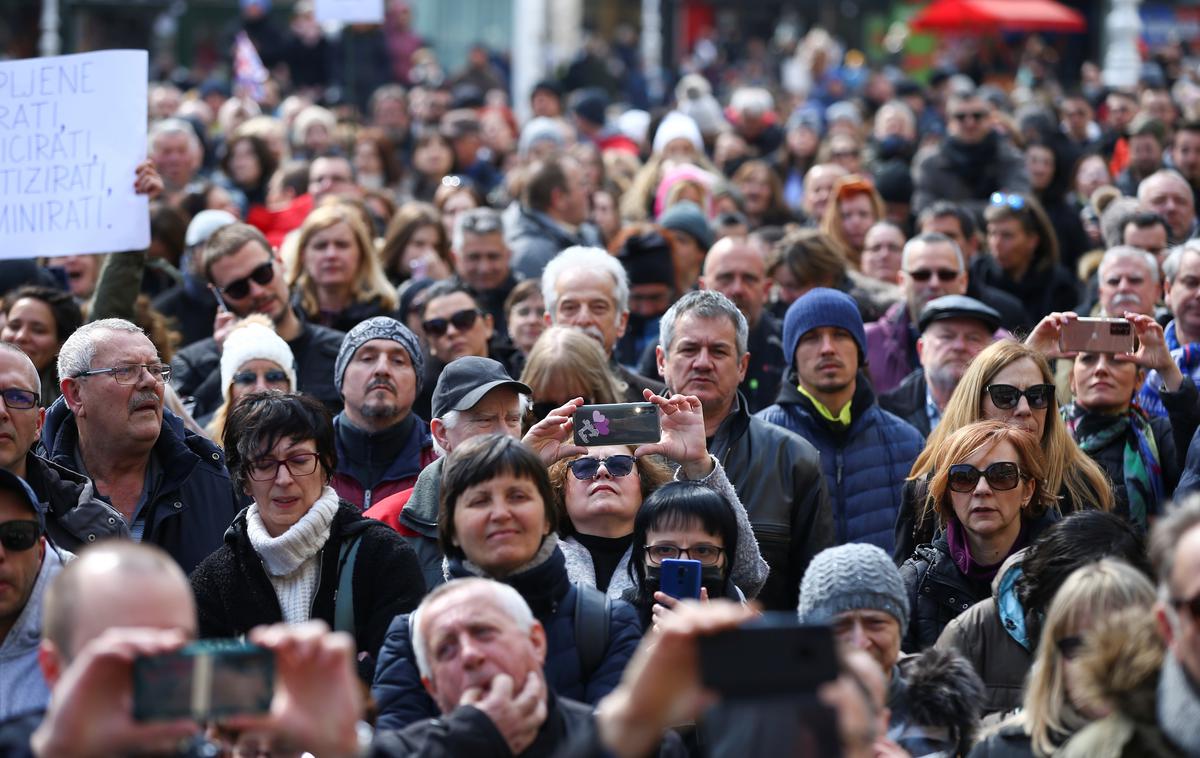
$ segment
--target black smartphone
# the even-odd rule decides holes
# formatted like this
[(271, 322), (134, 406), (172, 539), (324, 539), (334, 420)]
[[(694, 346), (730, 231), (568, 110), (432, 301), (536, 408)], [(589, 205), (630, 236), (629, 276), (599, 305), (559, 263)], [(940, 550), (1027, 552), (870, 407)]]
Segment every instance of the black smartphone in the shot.
[(220, 292), (216, 287), (210, 286), (209, 288), (215, 298), (219, 312), (229, 312), (229, 309)]
[(575, 412), (573, 424), (575, 444), (583, 446), (634, 445), (659, 441), (661, 433), (657, 409), (651, 402), (583, 405)]
[(700, 599), (701, 575), (702, 568), (699, 561), (687, 559), (666, 559), (661, 562), (660, 585), (661, 591), (676, 599)]
[(243, 640), (201, 640), (169, 654), (137, 657), (133, 663), (134, 719), (143, 722), (189, 718), (201, 722), (236, 715), (264, 714), (269, 711), (274, 689), (275, 660), (273, 652)]
[(836, 679), (839, 673), (834, 637), (828, 625), (801, 625), (792, 613), (768, 613), (740, 627), (699, 639), (701, 677), (705, 686), (716, 691), (728, 699), (764, 698), (805, 695), (814, 695), (819, 685)]

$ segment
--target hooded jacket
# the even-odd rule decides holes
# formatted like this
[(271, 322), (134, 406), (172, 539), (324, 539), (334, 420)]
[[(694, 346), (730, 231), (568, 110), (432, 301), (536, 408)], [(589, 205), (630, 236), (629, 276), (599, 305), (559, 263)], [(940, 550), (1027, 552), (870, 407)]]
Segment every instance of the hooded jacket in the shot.
[(880, 406), (913, 426), (926, 439), (932, 431), (930, 419), (927, 410), (927, 398), (928, 388), (923, 369), (917, 368), (909, 374), (892, 390), (880, 395), (879, 400)]
[(507, 241), (512, 253), (512, 269), (519, 278), (540, 278), (545, 266), (559, 253), (569, 247), (579, 245), (602, 246), (599, 235), (591, 225), (586, 223), (580, 226), (578, 232), (573, 234), (546, 214), (520, 205), (515, 222), (507, 232)]
[(37, 656), (41, 640), (43, 600), (51, 582), (74, 556), (47, 543), (42, 561), (30, 597), (6, 636), (0, 639), (0, 670), (4, 674), (0, 679), (0, 722), (27, 712), (44, 710), (49, 701), (50, 693), (39, 666)]
[(379, 500), (364, 513), (366, 517), (379, 520), (396, 529), (417, 555), (428, 591), (445, 582), (443, 567), (444, 556), (439, 545), (437, 521), (440, 498), (440, 483), (443, 458), (438, 458), (421, 470), (413, 487)]
[(831, 501), (835, 532), (835, 545), (850, 542), (869, 542), (891, 553), (893, 549), (895, 524), (905, 479), (924, 442), (919, 432), (904, 421), (879, 407), (872, 388), (860, 370), (851, 407), (851, 423), (845, 428), (827, 421), (818, 414), (810, 400), (798, 391), (794, 368), (781, 390), (778, 402), (755, 416), (799, 434), (817, 448)]
[[(222, 544), (222, 536), (238, 512), (241, 499), (234, 489), (227, 471), (223, 452), (212, 442), (186, 429), (181, 419), (164, 407), (161, 431), (151, 453), (156, 457), (161, 473), (156, 490), (149, 494), (144, 512), (146, 521), (142, 541), (162, 546), (188, 573)], [(48, 409), (42, 432), (42, 441), (50, 461), (69, 469), (74, 466), (79, 439), (75, 416), (61, 397)]]
[(880, 394), (887, 393), (896, 388), (919, 364), (915, 348), (917, 336), (915, 328), (910, 319), (907, 303), (902, 300), (888, 308), (883, 317), (864, 326), (867, 340), (867, 364), (873, 388)]

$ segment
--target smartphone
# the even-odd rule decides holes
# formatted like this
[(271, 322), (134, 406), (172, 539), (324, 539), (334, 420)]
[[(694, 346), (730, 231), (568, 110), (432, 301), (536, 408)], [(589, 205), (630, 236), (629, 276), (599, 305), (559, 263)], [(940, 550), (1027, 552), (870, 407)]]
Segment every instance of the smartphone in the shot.
[(630, 445), (658, 442), (661, 434), (657, 409), (651, 402), (583, 405), (574, 413), (574, 444), (585, 446)]
[(1060, 336), (1060, 347), (1063, 352), (1125, 353), (1135, 352), (1137, 348), (1136, 334), (1130, 321), (1123, 318), (1101, 318), (1081, 317), (1070, 322), (1063, 326)]
[(768, 613), (736, 629), (699, 638), (701, 678), (705, 686), (718, 692), (723, 698), (736, 699), (783, 697), (814, 695), (819, 685), (836, 679), (839, 673), (834, 638), (830, 627), (826, 625), (801, 625), (792, 613)]
[(699, 561), (686, 559), (666, 559), (661, 562), (660, 587), (661, 591), (676, 599), (699, 599), (701, 588), (701, 574), (702, 568)]
[(218, 311), (223, 312), (229, 312), (229, 309), (220, 292), (217, 288), (210, 286), (210, 289), (217, 303)]
[(201, 722), (236, 715), (264, 714), (268, 712), (274, 691), (275, 661), (273, 651), (239, 640), (201, 640), (169, 654), (136, 657), (133, 665), (134, 719), (143, 722), (189, 718)]

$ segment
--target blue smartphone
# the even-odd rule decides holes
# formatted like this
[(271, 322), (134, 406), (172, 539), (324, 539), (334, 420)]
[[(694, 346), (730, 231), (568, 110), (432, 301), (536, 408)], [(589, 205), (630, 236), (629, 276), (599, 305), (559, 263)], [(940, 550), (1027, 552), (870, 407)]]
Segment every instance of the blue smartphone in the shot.
[(664, 559), (661, 564), (660, 585), (661, 591), (677, 599), (699, 599), (701, 588), (701, 565), (699, 561), (687, 559)]

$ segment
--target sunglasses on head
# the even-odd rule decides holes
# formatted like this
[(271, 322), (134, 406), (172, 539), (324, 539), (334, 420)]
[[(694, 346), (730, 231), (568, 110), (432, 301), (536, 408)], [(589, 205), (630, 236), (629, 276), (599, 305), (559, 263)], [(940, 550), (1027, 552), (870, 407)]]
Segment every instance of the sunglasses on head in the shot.
[[(252, 371), (245, 371), (234, 374), (232, 383), (240, 385), (253, 385), (258, 381), (259, 373)], [(264, 381), (268, 383), (283, 383), (287, 382), (287, 375), (283, 370), (274, 369), (266, 371), (262, 374)]]
[(995, 491), (1006, 491), (1014, 489), (1020, 483), (1021, 475), (1018, 465), (1011, 462), (998, 462), (990, 465), (982, 471), (969, 464), (954, 464), (949, 467), (948, 484), (950, 491), (965, 493), (974, 491), (980, 478), (985, 478), (989, 486)]
[(274, 279), (275, 273), (274, 262), (269, 260), (252, 270), (248, 276), (237, 279), (225, 286), (216, 288), (221, 293), (235, 299), (241, 299), (249, 295), (251, 281), (262, 286), (269, 284)]
[(26, 520), (15, 520), (0, 523), (0, 543), (6, 551), (24, 551), (33, 547), (42, 533), (38, 521)]
[(1005, 384), (993, 384), (985, 387), (985, 391), (989, 396), (994, 406), (1001, 410), (1009, 410), (1017, 407), (1022, 396), (1026, 398), (1031, 409), (1044, 409), (1048, 406), (1055, 390), (1054, 384), (1038, 384), (1030, 386), (1023, 391), (1014, 386)]
[(942, 282), (951, 282), (955, 280), (960, 276), (960, 272), (956, 270), (946, 269), (939, 269), (935, 270), (925, 269), (919, 269), (906, 272), (909, 277), (918, 282), (926, 282), (935, 276)]
[(1015, 194), (1009, 194), (998, 192), (993, 192), (989, 199), (990, 204), (994, 206), (1007, 206), (1015, 210), (1021, 210), (1026, 207), (1026, 202), (1023, 196)]
[(584, 481), (595, 478), (598, 474), (600, 465), (603, 464), (610, 476), (617, 478), (626, 476), (634, 469), (635, 459), (632, 455), (617, 455), (602, 459), (588, 456), (576, 459), (569, 464), (571, 471), (576, 478)]
[(427, 336), (434, 337), (440, 337), (446, 334), (451, 324), (460, 332), (470, 329), (475, 323), (480, 313), (477, 309), (464, 309), (454, 313), (448, 318), (436, 318), (425, 320), (422, 325)]

